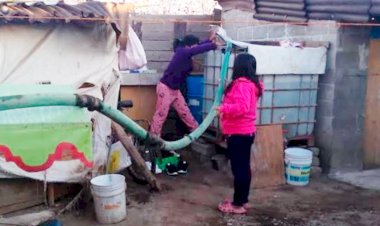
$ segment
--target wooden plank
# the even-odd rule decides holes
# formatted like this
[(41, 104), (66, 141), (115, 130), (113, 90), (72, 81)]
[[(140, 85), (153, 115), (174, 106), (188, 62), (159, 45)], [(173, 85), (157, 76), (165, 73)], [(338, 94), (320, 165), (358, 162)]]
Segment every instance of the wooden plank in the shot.
[(175, 22), (174, 25), (174, 38), (178, 38), (180, 39), (184, 37), (186, 33), (187, 25), (187, 23), (185, 22)]
[(0, 214), (6, 214), (21, 210), (25, 209), (45, 203), (42, 197), (41, 199), (27, 200), (15, 203), (11, 205), (4, 206), (0, 206)]
[(159, 32), (166, 32), (173, 33), (174, 29), (174, 24), (173, 22), (169, 22), (169, 24), (167, 21), (158, 19), (158, 20), (147, 21), (143, 22), (142, 23), (141, 31), (144, 32), (154, 33)]
[(380, 75), (380, 66), (379, 62), (380, 58), (380, 40), (371, 40), (370, 43), (369, 53), (368, 62), (368, 76), (376, 76)]
[(150, 171), (146, 166), (145, 161), (141, 156), (138, 150), (133, 143), (132, 140), (131, 136), (128, 136), (120, 125), (114, 122), (112, 122), (112, 129), (115, 133), (116, 136), (126, 149), (133, 160), (135, 164), (135, 165), (144, 176), (147, 181), (149, 184), (152, 190), (159, 191), (161, 191), (161, 184), (157, 179)]
[(253, 154), (251, 156), (252, 180), (252, 187), (256, 188), (260, 188), (281, 185), (285, 183), (284, 173), (285, 173), (284, 169), (283, 144), (283, 134), (281, 125), (270, 125), (268, 126), (259, 126), (257, 132), (256, 141), (255, 141)]
[(155, 41), (143, 40), (143, 42), (142, 43), (145, 51), (172, 51), (173, 40), (161, 41)]
[(187, 31), (188, 33), (195, 32), (208, 32), (210, 29), (210, 25), (208, 24), (191, 23), (188, 23), (187, 27)]
[(44, 191), (42, 182), (35, 181), (26, 179), (2, 179), (0, 182), (0, 195), (1, 199), (0, 204), (0, 214), (4, 214), (40, 204), (44, 203)]
[(45, 210), (43, 211), (37, 212), (19, 215), (20, 216), (15, 216), (7, 218), (0, 218), (0, 225), (25, 225), (36, 226), (48, 220), (53, 218), (56, 215), (54, 211), (50, 210)]
[(166, 71), (167, 65), (168, 67), (169, 62), (155, 62), (152, 61), (148, 62), (148, 68), (150, 69), (154, 69), (158, 71), (156, 72), (162, 73), (165, 69)]
[(369, 75), (367, 81), (367, 90), (365, 108), (364, 140), (364, 165), (367, 169), (371, 168), (375, 168), (380, 166), (380, 118), (380, 101), (379, 97), (380, 91), (380, 76), (378, 76), (380, 73), (380, 67), (379, 63), (380, 59), (380, 40), (371, 40), (370, 46), (369, 57), (369, 69), (368, 67)]
[(171, 59), (173, 55), (173, 52), (171, 51), (146, 51), (146, 56), (148, 61), (157, 62), (169, 62)]
[(173, 41), (174, 39), (174, 33), (172, 30), (171, 32), (165, 31), (149, 32), (151, 31), (142, 31), (142, 40), (153, 41)]

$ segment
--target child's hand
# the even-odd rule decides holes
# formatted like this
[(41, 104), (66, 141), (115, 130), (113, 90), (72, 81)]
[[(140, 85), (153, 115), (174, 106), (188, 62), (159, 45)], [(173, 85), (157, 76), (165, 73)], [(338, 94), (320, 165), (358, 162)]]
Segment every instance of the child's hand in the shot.
[(210, 35), (209, 40), (213, 42), (215, 42), (216, 38), (216, 31), (213, 31), (213, 29), (210, 33)]
[(222, 114), (220, 110), (221, 108), (221, 106), (216, 106), (214, 109), (216, 113), (217, 116), (221, 116)]

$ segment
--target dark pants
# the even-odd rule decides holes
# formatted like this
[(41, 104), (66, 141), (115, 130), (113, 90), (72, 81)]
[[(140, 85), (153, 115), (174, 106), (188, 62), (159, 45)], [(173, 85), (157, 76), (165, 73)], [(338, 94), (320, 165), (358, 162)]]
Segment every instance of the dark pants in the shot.
[(234, 178), (234, 197), (233, 204), (236, 206), (241, 206), (249, 201), (248, 199), (251, 181), (251, 169), (250, 165), (251, 147), (254, 141), (255, 136), (241, 135), (233, 135), (227, 138), (227, 154), (229, 158), (231, 163), (231, 167)]

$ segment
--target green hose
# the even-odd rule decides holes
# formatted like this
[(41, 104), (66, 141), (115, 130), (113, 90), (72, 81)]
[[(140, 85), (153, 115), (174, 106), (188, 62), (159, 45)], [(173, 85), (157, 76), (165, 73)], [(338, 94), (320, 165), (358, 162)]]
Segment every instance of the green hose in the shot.
[[(160, 138), (149, 135), (147, 131), (131, 119), (118, 110), (111, 107), (102, 102), (98, 99), (94, 97), (84, 95), (66, 94), (34, 94), (32, 95), (17, 95), (0, 97), (0, 111), (15, 109), (32, 107), (55, 106), (72, 106), (85, 107), (92, 111), (95, 110), (103, 114), (122, 126), (125, 129), (141, 139), (150, 139), (162, 143), (162, 148), (166, 150), (178, 150), (184, 148), (203, 134), (212, 122), (215, 116), (215, 111), (211, 108), (210, 111), (204, 120), (195, 131), (179, 140), (175, 141), (165, 141)], [(223, 95), (226, 77), (227, 75), (230, 57), (232, 49), (232, 44), (228, 42), (222, 66), (220, 81), (212, 108), (217, 107), (220, 103)]]

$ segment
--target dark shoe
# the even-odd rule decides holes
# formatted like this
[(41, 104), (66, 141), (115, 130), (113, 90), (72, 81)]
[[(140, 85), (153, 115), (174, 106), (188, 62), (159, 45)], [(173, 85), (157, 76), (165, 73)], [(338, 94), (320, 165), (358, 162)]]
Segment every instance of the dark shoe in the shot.
[(188, 167), (188, 163), (186, 161), (180, 160), (178, 164), (178, 173), (182, 174), (186, 174), (187, 172)]
[(169, 162), (166, 166), (166, 171), (167, 175), (172, 176), (177, 176), (178, 174), (177, 167), (174, 165), (170, 163)]

